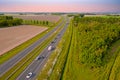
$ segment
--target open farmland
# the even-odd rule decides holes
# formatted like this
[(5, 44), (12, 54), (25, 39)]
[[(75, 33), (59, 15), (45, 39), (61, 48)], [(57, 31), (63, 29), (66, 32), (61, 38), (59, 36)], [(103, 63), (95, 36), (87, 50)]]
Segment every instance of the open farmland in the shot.
[(55, 23), (59, 21), (61, 17), (60, 16), (50, 15), (17, 15), (19, 16), (15, 15), (12, 17), (16, 18), (20, 18), (26, 20), (34, 20), (47, 21)]
[(15, 47), (28, 40), (40, 33), (46, 30), (48, 28), (42, 27), (33, 26), (29, 25), (30, 26), (26, 25), (20, 25), (22, 26), (18, 26), (7, 28), (1, 28), (0, 31), (0, 38), (1, 36), (0, 40), (1, 44), (0, 45), (0, 55), (6, 52)]

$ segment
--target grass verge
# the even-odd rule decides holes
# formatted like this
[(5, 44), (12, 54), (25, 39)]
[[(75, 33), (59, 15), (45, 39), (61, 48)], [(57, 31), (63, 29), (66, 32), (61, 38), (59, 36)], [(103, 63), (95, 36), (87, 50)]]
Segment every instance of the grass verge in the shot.
[[(70, 41), (71, 39), (70, 40), (71, 36), (71, 31), (72, 29), (70, 25), (67, 30), (64, 34), (64, 36), (63, 36), (61, 41), (59, 43), (55, 51), (53, 52), (44, 68), (40, 73), (38, 77), (38, 80), (42, 80), (46, 79), (51, 80), (59, 80), (61, 76), (61, 75), (63, 72), (64, 66), (66, 61), (67, 55), (67, 51), (69, 48)], [(66, 40), (67, 39), (69, 40)]]
[(64, 40), (65, 40), (64, 44), (63, 45), (65, 46), (62, 46), (62, 50), (59, 56), (58, 57), (57, 62), (56, 62), (50, 75), (48, 78), (50, 80), (57, 80), (61, 79), (62, 75), (64, 71), (65, 66), (68, 55), (71, 43), (72, 33), (72, 27), (70, 23), (69, 28), (68, 32), (70, 33), (67, 33)]

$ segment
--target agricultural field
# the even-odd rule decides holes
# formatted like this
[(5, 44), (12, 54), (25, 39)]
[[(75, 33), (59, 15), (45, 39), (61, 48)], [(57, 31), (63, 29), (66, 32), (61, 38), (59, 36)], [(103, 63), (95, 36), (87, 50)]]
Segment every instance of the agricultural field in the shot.
[(47, 27), (41, 27), (30, 25), (19, 25), (21, 26), (17, 26), (6, 28), (1, 28), (0, 31), (0, 38), (1, 36), (0, 41), (1, 42), (0, 49), (0, 55), (10, 50), (26, 41), (30, 39), (39, 34), (48, 29)]
[(14, 18), (19, 18), (25, 20), (36, 20), (43, 21), (47, 21), (55, 23), (59, 21), (61, 17), (60, 16), (52, 15), (13, 15)]

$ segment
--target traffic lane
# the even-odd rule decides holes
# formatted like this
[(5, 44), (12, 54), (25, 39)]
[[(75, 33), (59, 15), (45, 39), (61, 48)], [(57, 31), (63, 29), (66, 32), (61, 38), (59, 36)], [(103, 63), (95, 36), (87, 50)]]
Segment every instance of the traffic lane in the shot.
[(0, 76), (1, 76), (13, 66), (16, 64), (18, 63), (16, 62), (18, 62), (26, 55), (28, 54), (26, 53), (29, 53), (39, 45), (48, 37), (55, 31), (57, 30), (59, 26), (63, 24), (62, 22), (61, 24), (60, 24), (51, 31), (46, 35), (42, 38), (27, 48), (19, 53), (9, 60), (5, 62), (5, 63), (0, 65)]
[[(33, 72), (34, 76), (33, 75), (31, 79), (35, 80), (34, 79), (37, 73), (39, 73), (41, 68), (42, 69), (50, 54), (52, 51), (49, 51), (47, 50), (50, 45), (53, 45), (53, 44), (50, 43), (50, 45), (49, 46), (47, 46), (47, 48), (43, 51), (43, 53), (41, 53), (39, 56), (43, 55), (42, 56), (46, 56), (46, 58), (42, 60), (42, 62), (39, 63), (37, 63), (35, 65), (33, 65), (31, 67), (30, 66), (28, 70), (31, 70), (31, 72)], [(20, 75), (20, 77), (17, 80), (22, 80), (25, 79), (26, 75), (29, 73), (29, 71), (28, 72), (26, 71), (25, 72), (24, 71), (22, 75)], [(63, 28), (63, 30), (60, 33), (63, 33), (65, 31), (66, 28)], [(60, 38), (57, 38), (58, 39), (58, 41), (56, 42), (56, 46), (59, 40), (60, 40)], [(37, 66), (37, 68), (34, 67), (34, 66)], [(44, 51), (48, 51), (48, 52), (44, 52)], [(65, 25), (65, 27), (67, 26)], [(33, 64), (31, 63), (31, 64)], [(35, 70), (35, 69), (37, 69)], [(57, 37), (57, 36), (56, 36)], [(54, 45), (55, 46), (55, 45)], [(32, 71), (33, 70), (33, 71)]]
[[(29, 72), (31, 72), (37, 67), (38, 63), (38, 61), (36, 61), (32, 62), (32, 65), (28, 66), (23, 72), (21, 75), (21, 76), (18, 77), (17, 80), (26, 80), (27, 79), (26, 76), (27, 76)], [(39, 62), (42, 62), (42, 60), (39, 60)], [(34, 66), (33, 67), (33, 65), (34, 65)], [(32, 68), (31, 69), (31, 67), (32, 67)], [(34, 74), (33, 73), (33, 75), (34, 75)]]
[(31, 64), (31, 65), (27, 67), (23, 73), (16, 79), (19, 80), (24, 80), (30, 71), (31, 72), (33, 73), (34, 76), (36, 74), (32, 72), (36, 71), (35, 70), (39, 65), (40, 64), (44, 62), (44, 60), (46, 57), (47, 59), (47, 53), (49, 53), (49, 51), (47, 51), (48, 46), (39, 56), (44, 56), (45, 58), (43, 59), (38, 60), (34, 60)]
[[(33, 73), (33, 77), (32, 75), (33, 78), (36, 74), (36, 70), (38, 70), (37, 67), (40, 68), (40, 67), (43, 68), (41, 66), (45, 63), (45, 59), (48, 58), (48, 54), (49, 55), (51, 51), (48, 51), (48, 47), (50, 46), (54, 46), (53, 42), (52, 44), (51, 42), (43, 51), (39, 56), (44, 56), (46, 58), (42, 59), (39, 59), (42, 61), (36, 60), (34, 60), (32, 64), (31, 62), (32, 65), (28, 66), (28, 67), (20, 76), (17, 80), (24, 80), (30, 71), (31, 72)], [(38, 56), (37, 55), (37, 57), (38, 57)]]
[[(42, 69), (49, 58), (51, 52), (52, 54), (53, 51), (54, 50), (50, 51), (50, 52), (47, 57), (44, 61), (45, 62), (43, 62), (38, 66), (39, 67), (35, 69), (37, 70), (33, 71), (33, 74), (36, 74), (29, 79), (31, 80), (35, 80), (37, 75), (38, 74), (39, 74)], [(56, 46), (57, 46), (57, 45), (59, 42), (65, 31), (67, 27), (67, 25), (65, 25), (65, 27), (60, 33), (59, 37), (57, 36), (55, 37), (58, 37), (55, 43), (51, 45)], [(49, 44), (49, 46), (50, 46), (50, 45)]]

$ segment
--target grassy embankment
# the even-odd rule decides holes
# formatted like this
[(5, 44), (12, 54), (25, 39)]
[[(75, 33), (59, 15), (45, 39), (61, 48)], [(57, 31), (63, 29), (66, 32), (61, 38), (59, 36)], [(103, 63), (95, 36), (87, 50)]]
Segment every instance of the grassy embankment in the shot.
[(57, 32), (52, 35), (40, 45), (27, 55), (21, 60), (13, 67), (3, 75), (0, 79), (5, 80), (5, 79), (14, 80), (26, 67), (35, 59), (46, 46), (52, 41), (62, 28), (63, 28), (64, 24), (56, 31)]
[(115, 56), (113, 63), (114, 62), (113, 66), (111, 68), (110, 75), (109, 73), (109, 78), (107, 79), (112, 80), (119, 80), (120, 78), (120, 46), (115, 53), (116, 54), (116, 58)]
[(1, 64), (8, 60), (14, 56), (18, 53), (26, 48), (32, 44), (36, 41), (43, 37), (43, 36), (49, 32), (53, 29), (59, 24), (62, 22), (63, 18), (62, 18), (58, 21), (60, 22), (58, 22), (52, 27), (48, 27), (48, 29), (41, 33), (37, 35), (31, 39), (27, 41), (16, 47), (2, 55), (0, 55), (0, 64)]

